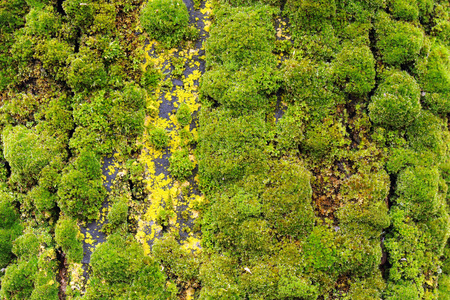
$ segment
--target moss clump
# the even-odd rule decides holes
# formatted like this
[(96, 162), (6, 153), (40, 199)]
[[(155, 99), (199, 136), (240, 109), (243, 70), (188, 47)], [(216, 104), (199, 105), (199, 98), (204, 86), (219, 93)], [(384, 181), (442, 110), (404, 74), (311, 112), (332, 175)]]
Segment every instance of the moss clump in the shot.
[(175, 151), (169, 159), (170, 165), (169, 170), (172, 175), (176, 178), (180, 180), (183, 180), (187, 178), (191, 175), (193, 170), (195, 166), (193, 162), (190, 160), (189, 156), (189, 152), (185, 150), (178, 150), (180, 151)]
[(337, 55), (333, 65), (333, 77), (336, 84), (342, 88), (346, 93), (358, 95), (364, 95), (371, 91), (375, 85), (375, 60), (369, 46), (361, 46), (357, 47), (353, 46), (345, 46)]
[(91, 257), (91, 261), (93, 272), (90, 284), (87, 288), (85, 298), (90, 300), (97, 299), (116, 299), (120, 298), (131, 299), (148, 299), (152, 300), (167, 299), (172, 299), (177, 292), (171, 283), (167, 281), (166, 277), (157, 264), (150, 258), (144, 255), (142, 246), (131, 238), (127, 239), (118, 232), (108, 237), (107, 241), (96, 248)]
[(448, 48), (441, 44), (437, 43), (432, 46), (432, 47), (428, 56), (418, 61), (416, 69), (422, 89), (424, 90), (423, 97), (424, 102), (432, 112), (442, 114), (450, 112), (450, 52)]
[(129, 200), (125, 197), (121, 197), (114, 203), (112, 205), (107, 217), (107, 219), (109, 223), (112, 228), (116, 228), (127, 221), (128, 211), (128, 205), (127, 200)]
[(377, 45), (380, 51), (383, 60), (386, 64), (399, 66), (403, 64), (413, 63), (417, 58), (424, 43), (424, 32), (419, 28), (410, 23), (392, 20), (387, 14), (380, 12), (378, 15), (378, 20), (376, 24)]
[(376, 90), (375, 94), (372, 98), (372, 102), (369, 106), (371, 120), (376, 124), (387, 127), (398, 128), (404, 127), (410, 124), (419, 114), (421, 110), (420, 99), (420, 88), (415, 79), (406, 72), (395, 71), (385, 79)]
[(147, 3), (142, 10), (140, 18), (141, 24), (144, 29), (149, 35), (151, 37), (161, 42), (166, 46), (170, 48), (180, 43), (180, 41), (188, 35), (189, 27), (189, 16), (186, 5), (180, 0), (154, 0)]
[(191, 111), (188, 105), (184, 102), (182, 103), (181, 103), (177, 110), (176, 115), (178, 123), (183, 127), (184, 127), (190, 124), (192, 120)]
[(152, 145), (157, 149), (163, 149), (167, 147), (169, 139), (169, 137), (166, 130), (162, 128), (156, 127), (155, 127), (149, 130), (149, 140)]
[(70, 261), (77, 262), (81, 262), (83, 255), (83, 251), (82, 244), (80, 239), (81, 235), (75, 220), (67, 217), (63, 218), (60, 218), (57, 223), (55, 229), (55, 240), (62, 249), (65, 254)]

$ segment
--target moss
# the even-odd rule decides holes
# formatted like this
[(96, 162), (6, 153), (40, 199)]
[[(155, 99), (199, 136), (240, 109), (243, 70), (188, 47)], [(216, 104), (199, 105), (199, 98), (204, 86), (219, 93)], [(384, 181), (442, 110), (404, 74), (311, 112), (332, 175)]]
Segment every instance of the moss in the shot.
[(92, 254), (91, 263), (93, 270), (93, 275), (113, 283), (116, 282), (129, 282), (139, 271), (143, 266), (143, 249), (138, 243), (126, 240), (118, 234), (115, 234), (110, 236), (106, 242), (99, 245)]
[(436, 42), (432, 47), (428, 56), (418, 61), (416, 68), (416, 72), (419, 78), (419, 82), (424, 90), (424, 102), (430, 109), (432, 111), (436, 113), (446, 113), (450, 111), (450, 103), (448, 100), (448, 96), (450, 93), (450, 65), (449, 61), (450, 57), (450, 51), (444, 46)]
[(53, 147), (51, 138), (48, 139), (49, 144), (42, 140), (42, 137), (38, 137), (35, 131), (22, 126), (16, 126), (18, 127), (8, 128), (3, 132), (3, 140), (4, 154), (11, 167), (12, 174), (10, 181), (23, 187), (35, 183), (39, 177), (40, 172), (51, 160), (54, 156), (58, 156)]
[(422, 30), (414, 26), (413, 24), (401, 21), (392, 20), (387, 14), (380, 12), (377, 17), (378, 19), (376, 24), (377, 46), (381, 54), (383, 62), (387, 64), (399, 66), (403, 64), (409, 64), (414, 62), (418, 57), (424, 43), (424, 34)]
[(157, 149), (163, 149), (168, 146), (169, 137), (167, 133), (163, 128), (159, 128), (155, 127), (149, 131), (149, 135), (150, 143)]
[(261, 212), (277, 232), (278, 235), (285, 236), (289, 236), (297, 239), (301, 239), (309, 234), (312, 230), (314, 222), (314, 214), (310, 204), (312, 193), (310, 182), (310, 175), (308, 171), (294, 161), (281, 160), (280, 162), (272, 163), (266, 181), (266, 186), (261, 196), (262, 207)]
[(176, 45), (187, 35), (189, 22), (189, 15), (186, 7), (181, 0), (157, 0), (155, 1), (149, 1), (142, 10), (140, 18), (141, 24), (144, 29), (149, 35), (151, 37), (163, 43), (166, 47), (170, 48)]
[(440, 204), (437, 198), (439, 173), (436, 168), (417, 167), (413, 168), (411, 167), (406, 169), (400, 173), (397, 183), (397, 194), (400, 198), (395, 201), (411, 211), (412, 216), (416, 219), (422, 220), (436, 213)]
[(100, 176), (89, 176), (84, 170), (72, 167), (67, 168), (61, 179), (57, 193), (59, 197), (58, 205), (67, 215), (74, 217), (78, 217), (91, 220), (97, 218), (98, 209), (104, 199), (106, 192), (103, 186)]
[(104, 87), (107, 83), (107, 73), (104, 66), (103, 62), (87, 49), (86, 49), (81, 52), (77, 53), (70, 61), (69, 68), (67, 74), (67, 82), (74, 91), (81, 92), (88, 90), (88, 91)]
[(28, 299), (31, 295), (34, 288), (34, 281), (35, 275), (37, 271), (37, 260), (38, 259), (34, 258), (29, 261), (23, 261), (18, 264), (13, 264), (6, 268), (5, 274), (2, 280), (2, 286), (0, 292), (0, 296), (5, 299), (10, 300)]
[(112, 205), (109, 212), (108, 213), (107, 219), (112, 228), (115, 228), (120, 225), (126, 222), (127, 221), (128, 211), (128, 205), (127, 200), (129, 200), (125, 197), (126, 198), (120, 198), (114, 203)]
[(439, 287), (438, 291), (439, 299), (446, 300), (450, 299), (450, 278), (448, 274), (443, 274), (439, 279)]
[(203, 111), (200, 120), (199, 143), (198, 158), (199, 162), (200, 184), (203, 185), (204, 190), (214, 187), (218, 187), (225, 181), (240, 180), (245, 174), (261, 172), (266, 169), (266, 154), (263, 149), (265, 144), (265, 124), (260, 114), (237, 117), (231, 116), (230, 112), (225, 110), (218, 110), (210, 112)]
[(304, 258), (306, 263), (308, 267), (314, 269), (310, 271), (317, 270), (330, 271), (336, 269), (332, 269), (337, 260), (337, 250), (334, 244), (335, 233), (331, 230), (325, 226), (315, 226), (310, 234), (307, 239), (303, 249), (304, 253)]
[(189, 156), (189, 152), (185, 150), (178, 150), (180, 151), (175, 151), (169, 159), (170, 166), (168, 170), (174, 177), (180, 180), (183, 180), (191, 176), (193, 170), (195, 166), (195, 164), (190, 160)]
[[(86, 31), (88, 27), (92, 24), (94, 16), (94, 7), (93, 2), (89, 0), (84, 2), (80, 2), (79, 0), (68, 0), (63, 2), (63, 8), (65, 12), (70, 18), (70, 22), (74, 25), (81, 28), (84, 31)], [(87, 5), (80, 5), (80, 3), (84, 3)]]
[(64, 217), (59, 219), (55, 227), (55, 240), (62, 249), (65, 254), (66, 254), (68, 259), (73, 262), (81, 262), (83, 255), (83, 250), (81, 241), (80, 237), (80, 233), (76, 223), (72, 218)]
[(305, 135), (305, 129), (307, 118), (307, 113), (304, 107), (300, 105), (290, 105), (287, 110), (283, 117), (279, 119), (276, 125), (276, 136), (277, 148), (284, 150), (298, 149), (298, 146), (304, 141)]
[(375, 93), (369, 106), (371, 120), (376, 124), (388, 127), (397, 128), (406, 127), (417, 118), (421, 110), (420, 99), (420, 88), (414, 78), (405, 72), (395, 71), (390, 75), (380, 84)]
[(394, 17), (397, 18), (407, 21), (412, 21), (417, 20), (419, 16), (419, 12), (418, 1), (392, 0), (391, 0), (389, 4), (389, 9)]
[(351, 46), (345, 46), (337, 55), (332, 67), (333, 77), (336, 84), (342, 88), (346, 93), (358, 95), (364, 95), (371, 91), (375, 85), (375, 60), (369, 46), (361, 46), (357, 47)]
[(324, 115), (335, 105), (337, 99), (331, 86), (331, 70), (328, 64), (315, 62), (309, 59), (304, 59), (300, 60), (288, 60), (284, 63), (285, 67), (283, 74), (284, 78), (284, 85), (287, 91), (287, 100), (290, 102), (302, 103), (303, 101), (311, 107), (316, 109)]
[(31, 258), (37, 257), (40, 251), (40, 242), (38, 238), (35, 233), (31, 232), (27, 232), (22, 235), (14, 240), (13, 245), (12, 252), (18, 257), (24, 260), (28, 260)]
[(183, 127), (184, 127), (190, 124), (192, 120), (192, 116), (191, 115), (192, 113), (188, 105), (187, 104), (183, 102), (184, 103), (181, 103), (177, 110), (176, 116), (177, 118), (178, 123)]
[(425, 153), (429, 152), (433, 154), (437, 163), (442, 160), (446, 152), (445, 142), (448, 138), (447, 134), (444, 130), (446, 125), (438, 118), (427, 111), (423, 111), (407, 130), (408, 141), (411, 148), (420, 153)]
[(336, 14), (336, 5), (335, 1), (321, 1), (307, 0), (295, 1), (291, 0), (286, 2), (286, 7), (290, 15), (290, 19), (294, 26), (294, 30), (304, 29), (313, 31), (321, 28), (328, 21), (333, 18)]
[(107, 241), (96, 248), (92, 255), (91, 260), (93, 271), (90, 284), (87, 289), (84, 297), (89, 300), (110, 298), (142, 299), (142, 297), (154, 300), (161, 299), (173, 299), (177, 292), (176, 288), (169, 282), (166, 283), (166, 276), (161, 271), (159, 265), (154, 262), (151, 258), (144, 256), (142, 245), (139, 244), (131, 239), (127, 239), (121, 236), (119, 232), (108, 237)]
[(205, 50), (208, 57), (207, 66), (220, 65), (224, 65), (228, 70), (232, 71), (237, 70), (243, 66), (253, 65), (253, 62), (257, 60), (261, 66), (270, 65), (276, 63), (275, 57), (272, 53), (274, 46), (275, 37), (273, 28), (270, 21), (271, 13), (275, 11), (268, 7), (263, 6), (255, 8), (251, 7), (243, 8), (224, 8), (216, 14), (217, 22), (210, 32), (211, 37), (205, 42)]
[(171, 276), (187, 281), (197, 278), (199, 270), (199, 260), (194, 254), (181, 247), (181, 245), (175, 240), (174, 236), (170, 235), (156, 241), (152, 250), (154, 256), (157, 261), (161, 262)]
[(347, 135), (346, 130), (340, 123), (335, 120), (331, 119), (326, 119), (321, 122), (311, 123), (308, 127), (302, 147), (306, 150), (312, 155), (318, 158), (323, 157), (327, 155), (333, 155), (336, 150), (340, 147), (346, 146), (349, 142), (345, 135)]

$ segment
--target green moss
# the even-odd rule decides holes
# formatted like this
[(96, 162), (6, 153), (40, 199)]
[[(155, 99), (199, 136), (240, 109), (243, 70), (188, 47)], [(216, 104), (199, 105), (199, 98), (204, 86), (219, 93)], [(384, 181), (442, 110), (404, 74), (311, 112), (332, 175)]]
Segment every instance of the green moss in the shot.
[(389, 3), (390, 1), (389, 9), (394, 17), (397, 18), (407, 21), (413, 21), (418, 19), (419, 15), (419, 8), (417, 2), (419, 1), (412, 0), (414, 1), (396, 0), (390, 0)]
[(189, 152), (186, 150), (180, 150), (172, 153), (172, 155), (169, 159), (170, 166), (169, 168), (169, 172), (176, 178), (180, 180), (183, 180), (191, 176), (193, 170), (195, 166), (195, 164), (190, 160), (189, 156)]
[(69, 68), (67, 74), (67, 82), (70, 87), (75, 91), (80, 92), (94, 90), (99, 88), (103, 88), (107, 83), (107, 74), (105, 67), (100, 59), (96, 57), (93, 53), (88, 53), (91, 51), (86, 49), (80, 52), (70, 60)]
[(437, 168), (426, 168), (418, 166), (414, 168), (411, 167), (406, 169), (400, 173), (397, 183), (397, 195), (400, 197), (395, 201), (407, 209), (412, 211), (411, 212), (412, 217), (419, 220), (423, 220), (436, 213), (439, 205), (441, 205), (437, 199), (439, 174)]
[(199, 260), (194, 254), (187, 250), (182, 248), (172, 235), (170, 235), (156, 241), (152, 249), (153, 254), (156, 260), (160, 261), (170, 275), (174, 276), (186, 281), (194, 279), (198, 276), (199, 268)]
[(52, 6), (49, 5), (41, 8), (32, 8), (26, 16), (26, 21), (25, 31), (31, 35), (37, 35), (45, 37), (54, 36), (56, 35), (61, 26), (61, 19)]
[(127, 221), (128, 211), (128, 205), (127, 200), (129, 200), (125, 197), (121, 197), (114, 203), (112, 205), (108, 214), (107, 219), (112, 228), (115, 228), (124, 223)]
[(34, 130), (21, 126), (14, 127), (5, 129), (3, 133), (3, 140), (4, 154), (11, 167), (12, 176), (9, 180), (23, 187), (35, 183), (39, 177), (40, 172), (51, 160), (57, 154), (53, 148), (52, 142), (52, 138), (48, 138), (49, 144), (42, 140), (42, 135), (40, 138)]
[(156, 127), (149, 130), (149, 139), (151, 144), (157, 149), (163, 149), (168, 146), (169, 137), (165, 129)]
[(312, 155), (319, 158), (328, 155), (333, 155), (336, 150), (340, 147), (348, 145), (349, 141), (346, 137), (346, 129), (342, 125), (342, 124), (332, 119), (326, 119), (321, 122), (312, 123), (307, 130), (304, 142), (303, 141), (302, 147), (306, 150)]
[(0, 292), (1, 297), (7, 300), (14, 300), (29, 299), (34, 288), (34, 281), (35, 275), (37, 271), (37, 259), (35, 258), (28, 261), (23, 261), (18, 264), (13, 264), (7, 267), (5, 273), (4, 277), (2, 279), (2, 284)]
[(192, 120), (191, 111), (188, 105), (184, 102), (182, 103), (181, 103), (177, 110), (176, 115), (178, 123), (183, 127), (184, 127), (190, 124)]
[(58, 206), (68, 215), (74, 217), (78, 217), (91, 220), (97, 218), (98, 210), (106, 194), (106, 191), (102, 184), (100, 165), (97, 159), (88, 152), (86, 157), (82, 156), (76, 160), (74, 164), (67, 167), (63, 175), (59, 184), (59, 188), (57, 193), (59, 197)]
[(109, 282), (130, 282), (133, 277), (138, 273), (143, 266), (143, 250), (141, 245), (134, 241), (128, 241), (126, 240), (118, 234), (115, 234), (110, 236), (106, 242), (99, 245), (92, 254), (91, 261), (94, 276), (101, 278)]
[(304, 253), (304, 258), (308, 268), (315, 270), (331, 271), (333, 267), (337, 260), (337, 250), (334, 244), (335, 234), (334, 232), (325, 226), (315, 226), (310, 234), (307, 239), (303, 249)]
[(37, 235), (33, 232), (27, 232), (22, 235), (13, 241), (13, 246), (12, 251), (16, 256), (25, 261), (38, 256), (40, 249), (40, 242)]
[(283, 160), (272, 164), (266, 180), (266, 186), (261, 196), (262, 207), (261, 212), (277, 232), (280, 236), (289, 236), (297, 239), (301, 239), (309, 234), (312, 230), (314, 223), (314, 214), (310, 203), (312, 194), (310, 182), (310, 175), (307, 170), (300, 166), (294, 161)]
[(420, 88), (419, 86), (412, 76), (405, 72), (395, 71), (390, 75), (380, 84), (375, 93), (369, 106), (371, 120), (376, 124), (388, 127), (397, 128), (404, 127), (410, 124), (419, 115), (421, 108), (420, 101)]
[(416, 68), (417, 73), (419, 78), (419, 82), (424, 90), (423, 97), (424, 102), (430, 109), (432, 111), (436, 113), (446, 113), (450, 111), (450, 103), (448, 100), (450, 93), (450, 51), (444, 46), (436, 42), (432, 47), (428, 56), (418, 61)]
[(55, 227), (55, 240), (62, 249), (65, 254), (70, 261), (77, 262), (81, 262), (83, 255), (83, 250), (78, 227), (76, 223), (73, 219), (66, 217), (61, 217), (58, 221)]
[(36, 52), (35, 57), (39, 59), (43, 63), (43, 67), (57, 80), (64, 80), (68, 77), (66, 71), (67, 65), (66, 63), (68, 58), (73, 54), (73, 48), (66, 42), (62, 42), (57, 39), (49, 39), (43, 43), (37, 44), (35, 48)]
[(357, 47), (351, 46), (345, 46), (337, 55), (332, 67), (333, 77), (336, 84), (342, 88), (346, 93), (358, 95), (364, 95), (371, 91), (375, 85), (375, 60), (369, 46), (361, 46)]
[(331, 71), (328, 64), (315, 62), (309, 59), (302, 59), (300, 60), (288, 60), (284, 63), (285, 67), (283, 74), (284, 78), (284, 85), (287, 91), (287, 100), (291, 102), (306, 102), (311, 107), (315, 109), (325, 116), (331, 108), (335, 105), (337, 99), (331, 84)]
[(450, 298), (450, 276), (447, 274), (443, 274), (439, 279), (439, 287), (438, 291), (439, 299), (445, 300), (449, 300)]
[(93, 271), (89, 286), (86, 291), (85, 298), (90, 300), (97, 299), (119, 299), (123, 298), (136, 300), (144, 298), (154, 300), (165, 299), (169, 299), (173, 300), (177, 292), (176, 286), (167, 281), (166, 276), (162, 272), (159, 265), (149, 257), (144, 256), (142, 245), (138, 243), (131, 237), (128, 239), (120, 235), (120, 233), (116, 233), (108, 237), (107, 241), (101, 244), (96, 248), (91, 257), (91, 263)]
[(305, 125), (308, 115), (304, 108), (300, 105), (290, 105), (287, 110), (283, 117), (279, 119), (276, 125), (276, 135), (277, 148), (284, 150), (298, 149), (298, 147), (303, 141), (305, 137)]
[[(76, 26), (81, 28), (83, 31), (87, 31), (87, 28), (92, 24), (94, 16), (94, 3), (90, 0), (82, 2), (79, 0), (68, 0), (63, 2), (63, 8), (65, 12), (70, 18), (70, 23)], [(80, 3), (85, 3), (81, 6)]]
[(142, 10), (140, 18), (141, 24), (144, 29), (149, 35), (151, 37), (163, 43), (166, 47), (170, 48), (180, 43), (180, 42), (188, 33), (189, 15), (186, 7), (182, 0), (156, 0), (154, 1), (149, 1)]
[(422, 30), (410, 23), (392, 20), (386, 13), (379, 13), (377, 17), (378, 19), (376, 24), (377, 46), (381, 54), (383, 62), (387, 64), (399, 66), (405, 64), (413, 63), (417, 58), (424, 44), (424, 34)]
[(296, 1), (294, 0), (290, 0), (286, 2), (286, 7), (289, 12), (290, 19), (293, 25), (295, 31), (304, 30), (311, 30), (313, 31), (321, 28), (328, 21), (334, 18), (336, 14), (336, 4), (334, 0), (330, 1), (320, 0), (321, 1), (307, 0)]
[(444, 157), (447, 150), (445, 144), (448, 138), (448, 134), (445, 130), (446, 124), (442, 122), (443, 121), (427, 111), (423, 111), (411, 125), (407, 130), (408, 141), (411, 148), (418, 152), (423, 154), (429, 152), (435, 156), (435, 162), (440, 162)]
[(223, 110), (211, 111), (213, 112), (203, 111), (200, 117), (199, 145), (198, 155), (200, 179), (200, 184), (203, 185), (204, 190), (208, 190), (209, 188), (221, 186), (224, 182), (238, 180), (250, 173), (254, 174), (265, 170), (267, 156), (264, 150), (266, 139), (266, 135), (265, 124), (261, 115), (258, 114), (239, 117), (233, 117), (230, 112)]
[(272, 66), (276, 61), (275, 57), (272, 53), (274, 46), (275, 37), (273, 28), (270, 20), (273, 9), (265, 6), (257, 6), (259, 7), (225, 8), (217, 12), (217, 21), (211, 32), (211, 37), (206, 40), (205, 47), (206, 53), (208, 57), (207, 66), (219, 65), (223, 65), (227, 70), (234, 71), (243, 66), (253, 65), (256, 60), (259, 65), (263, 66), (267, 65)]

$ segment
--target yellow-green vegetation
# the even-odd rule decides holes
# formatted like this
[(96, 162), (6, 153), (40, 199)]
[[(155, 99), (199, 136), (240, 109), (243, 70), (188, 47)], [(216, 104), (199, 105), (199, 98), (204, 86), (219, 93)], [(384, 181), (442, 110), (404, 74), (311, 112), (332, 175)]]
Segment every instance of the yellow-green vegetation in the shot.
[(187, 9), (182, 0), (152, 0), (145, 4), (142, 10), (140, 17), (141, 25), (148, 34), (150, 38), (154, 39), (162, 43), (169, 48), (176, 46), (186, 37), (193, 38), (196, 30), (197, 29), (189, 27), (189, 15)]
[(450, 110), (450, 4), (443, 0), (261, 0), (114, 0), (0, 0), (0, 299), (6, 299), (287, 299), (450, 299), (450, 227), (448, 185), (450, 177), (448, 114)]

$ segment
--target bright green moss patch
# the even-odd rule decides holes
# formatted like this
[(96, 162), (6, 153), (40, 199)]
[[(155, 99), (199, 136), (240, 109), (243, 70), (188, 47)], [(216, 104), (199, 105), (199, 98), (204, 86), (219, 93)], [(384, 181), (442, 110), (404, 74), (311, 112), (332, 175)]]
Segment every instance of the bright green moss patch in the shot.
[(99, 299), (124, 297), (127, 299), (142, 299), (142, 297), (150, 299), (172, 299), (177, 292), (172, 283), (166, 283), (166, 277), (161, 271), (159, 267), (151, 258), (144, 256), (142, 245), (131, 239), (126, 239), (117, 233), (110, 236), (106, 242), (98, 246), (92, 255), (91, 261), (93, 272), (91, 283), (86, 292), (85, 298), (90, 299)]
[(413, 63), (418, 57), (424, 43), (424, 32), (419, 28), (410, 23), (402, 21), (396, 21), (391, 19), (390, 16), (384, 13), (379, 13), (377, 17), (378, 19), (376, 25), (377, 45), (381, 53), (382, 59), (386, 64), (399, 66), (403, 64), (408, 64)]
[(177, 118), (178, 123), (183, 127), (184, 127), (190, 124), (192, 120), (191, 111), (188, 105), (184, 102), (182, 103), (181, 103), (177, 110), (176, 116)]
[(265, 170), (266, 166), (266, 153), (264, 152), (265, 136), (265, 125), (263, 121), (262, 116), (257, 114), (248, 116), (236, 117), (231, 116), (229, 111), (222, 110), (212, 111), (213, 112), (202, 111), (202, 116), (200, 122), (199, 143), (199, 150), (198, 154), (201, 183), (207, 189), (214, 187), (219, 187), (223, 181), (238, 180), (247, 174), (260, 172)]
[(189, 152), (185, 150), (180, 150), (173, 152), (173, 153), (169, 160), (170, 165), (169, 169), (170, 173), (176, 178), (180, 180), (183, 180), (187, 178), (192, 174), (192, 170), (193, 170), (195, 166), (193, 162), (190, 160), (189, 156)]
[(414, 78), (405, 72), (399, 72), (397, 71), (388, 76), (380, 85), (377, 89), (369, 107), (371, 120), (375, 123), (383, 126), (396, 128), (408, 126), (419, 114), (421, 109), (420, 101), (420, 88)]
[(163, 149), (168, 146), (169, 137), (165, 129), (156, 127), (151, 129), (150, 128), (149, 135), (150, 143), (157, 149)]
[(67, 256), (68, 259), (75, 262), (80, 262), (83, 257), (83, 250), (82, 246), (80, 233), (76, 223), (73, 219), (67, 217), (59, 219), (56, 225), (55, 230), (55, 240), (62, 249)]
[(142, 10), (140, 18), (141, 24), (150, 37), (162, 42), (166, 47), (171, 48), (181, 42), (181, 40), (190, 35), (190, 31), (192, 31), (189, 27), (189, 16), (186, 5), (180, 0), (157, 0), (153, 1), (149, 1)]
[(333, 65), (333, 76), (334, 80), (346, 93), (359, 95), (368, 93), (372, 90), (375, 84), (375, 61), (372, 53), (367, 46), (354, 47), (352, 46), (348, 46), (343, 48), (339, 54), (337, 55)]

